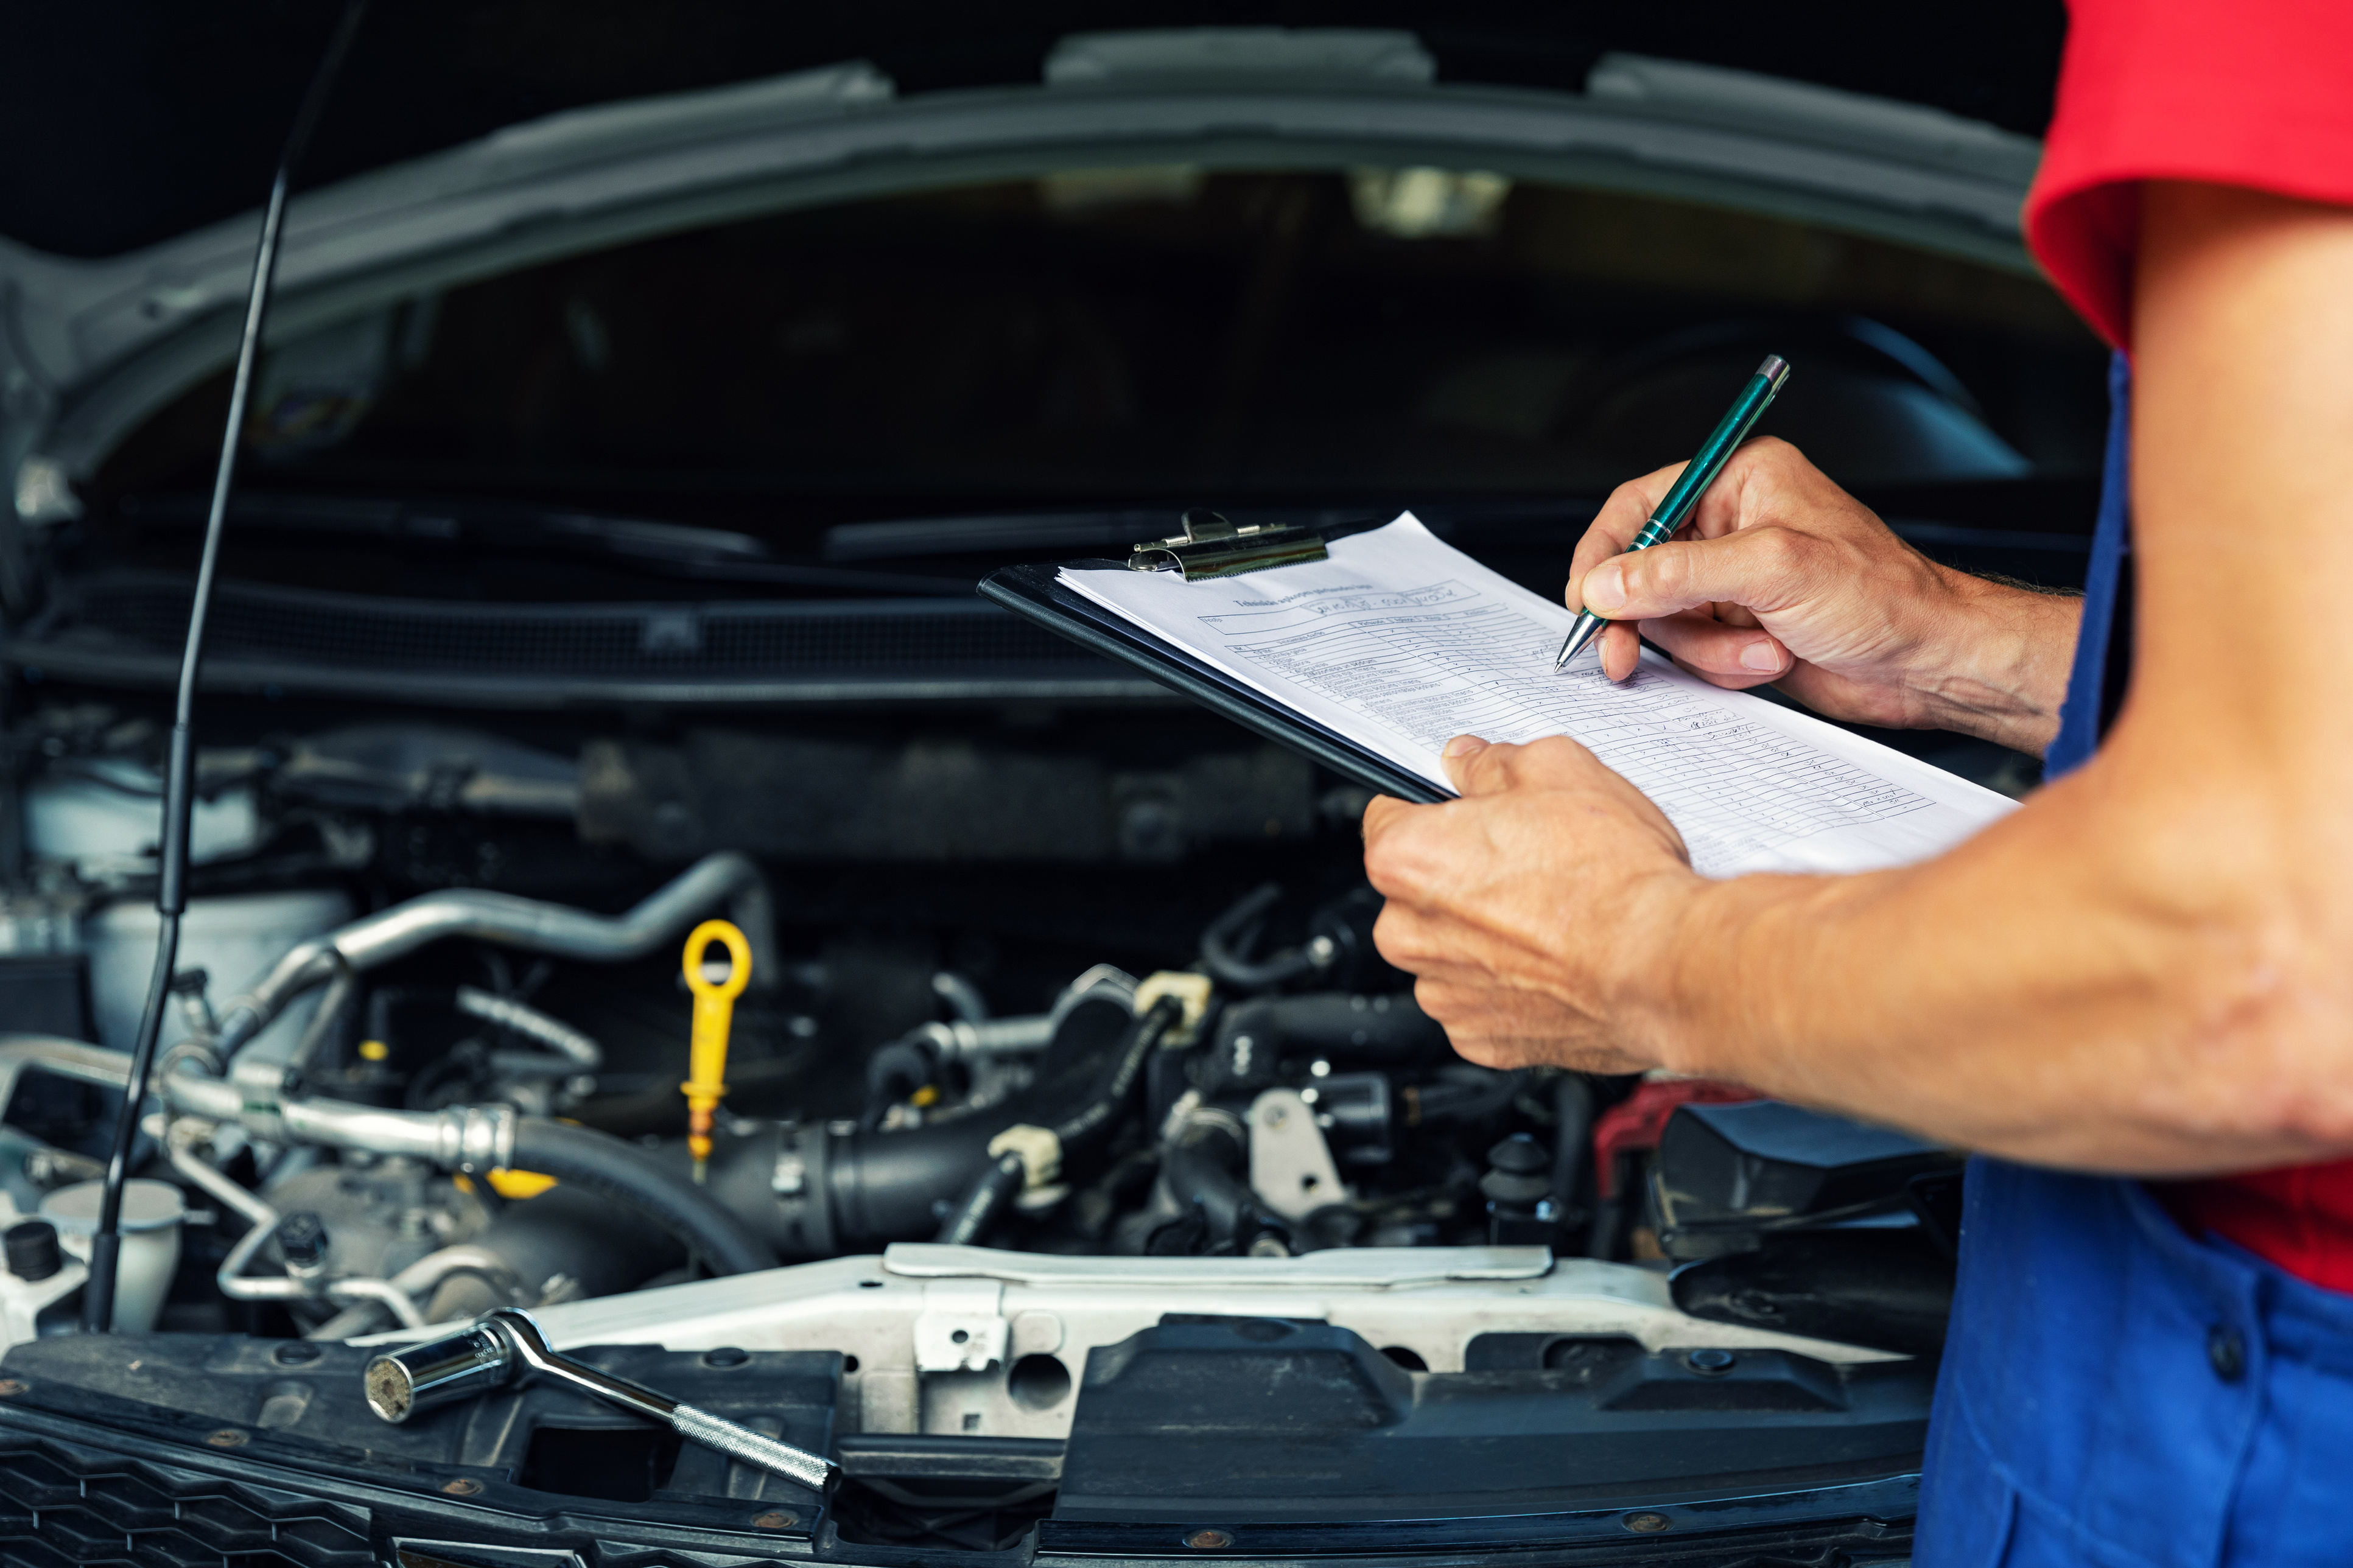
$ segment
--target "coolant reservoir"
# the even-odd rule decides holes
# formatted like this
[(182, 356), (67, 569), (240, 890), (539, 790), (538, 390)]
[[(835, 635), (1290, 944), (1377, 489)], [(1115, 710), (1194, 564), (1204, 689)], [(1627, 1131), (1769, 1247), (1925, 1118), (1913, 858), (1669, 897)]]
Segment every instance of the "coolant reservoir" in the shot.
[[(179, 1258), (185, 1207), (180, 1189), (167, 1182), (136, 1178), (125, 1182), (120, 1222), (121, 1244), (113, 1324), (121, 1332), (152, 1332), (169, 1291)], [(104, 1182), (93, 1179), (58, 1189), (44, 1199), (38, 1214), (56, 1226), (64, 1249), (87, 1263), (102, 1199)]]
[[(104, 886), (121, 878), (153, 876), (161, 827), (161, 774), (123, 759), (85, 759), (71, 773), (57, 772), (35, 780), (25, 792), (26, 848), (36, 860), (70, 865), (83, 880)], [(260, 893), (195, 900), (185, 913), (176, 967), (206, 971), (216, 1008), (254, 985), (293, 945), (335, 929), (352, 918), (348, 898), (334, 890)], [(78, 943), (88, 955), (91, 1021), (99, 1042), (118, 1051), (132, 1049), (152, 975), (158, 921), (151, 895), (119, 899), (82, 920), (78, 934), (69, 913), (31, 950), (69, 954)], [(190, 856), (196, 866), (254, 851), (264, 839), (252, 789), (236, 786), (194, 803)], [(285, 1049), (300, 1038), (319, 1004), (315, 993), (290, 1005), (260, 1037)], [(181, 1008), (174, 1005), (164, 1012), (161, 1039), (167, 1046), (187, 1033)]]
[[(228, 896), (191, 900), (183, 919), (177, 965), (180, 970), (203, 969), (209, 977), (209, 997), (216, 1009), (259, 984), (287, 951), (301, 942), (336, 929), (351, 919), (350, 900), (338, 890), (310, 890)], [(154, 962), (158, 919), (152, 901), (121, 899), (88, 919), (84, 929), (94, 1022), (100, 1043), (116, 1050), (132, 1050)], [(288, 1047), (300, 1039), (320, 1003), (315, 990), (287, 1007), (259, 1039)], [(170, 1005), (164, 1010), (160, 1043), (167, 1046), (187, 1033), (180, 1008)]]
[[(122, 759), (88, 759), (72, 773), (50, 773), (33, 780), (24, 791), (24, 827), (28, 853), (37, 859), (69, 862), (84, 880), (101, 884), (116, 877), (153, 875), (161, 831), (162, 773)], [(191, 813), (190, 860), (198, 865), (257, 850), (262, 843), (262, 826), (251, 788), (230, 788), (194, 801)]]

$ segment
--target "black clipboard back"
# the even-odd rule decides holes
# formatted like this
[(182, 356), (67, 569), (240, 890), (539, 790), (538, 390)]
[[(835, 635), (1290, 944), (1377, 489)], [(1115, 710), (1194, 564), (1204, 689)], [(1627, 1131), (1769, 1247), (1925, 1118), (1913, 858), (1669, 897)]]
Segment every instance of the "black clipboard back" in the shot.
[[(1452, 798), (1451, 793), (1399, 768), (1377, 753), (1249, 687), (1060, 584), (1060, 565), (1031, 564), (1000, 568), (977, 584), (980, 595), (1054, 633), (1135, 668), (1155, 681), (1279, 744), (1301, 753), (1352, 782), (1406, 801), (1429, 804)], [(1116, 561), (1084, 561), (1067, 563), (1072, 568), (1118, 568)]]

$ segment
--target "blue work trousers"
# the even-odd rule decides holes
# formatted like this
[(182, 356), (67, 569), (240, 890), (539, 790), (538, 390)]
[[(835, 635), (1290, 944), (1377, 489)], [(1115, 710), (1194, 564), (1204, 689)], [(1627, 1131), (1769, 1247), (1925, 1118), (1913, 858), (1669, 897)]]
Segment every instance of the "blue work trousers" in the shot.
[(1916, 1560), (1920, 1568), (2343, 1568), (2353, 1563), (2353, 1297), (2308, 1283), (2226, 1242), (2190, 1238), (2139, 1183), (2045, 1172), (1979, 1159), (1968, 1171), (1960, 1282), (1932, 1421)]

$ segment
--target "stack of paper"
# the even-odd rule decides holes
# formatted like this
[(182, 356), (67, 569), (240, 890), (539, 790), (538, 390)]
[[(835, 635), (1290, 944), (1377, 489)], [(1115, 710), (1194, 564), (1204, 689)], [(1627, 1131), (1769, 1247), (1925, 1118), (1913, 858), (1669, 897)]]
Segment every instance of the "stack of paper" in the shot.
[(1648, 651), (1631, 680), (1610, 683), (1590, 649), (1556, 674), (1552, 663), (1573, 618), (1568, 611), (1513, 584), (1438, 540), (1409, 514), (1381, 529), (1333, 542), (1328, 561), (1230, 578), (1187, 582), (1174, 573), (1062, 569), (1059, 581), (1219, 670), (1441, 787), (1451, 789), (1440, 755), (1448, 739), (1464, 732), (1514, 743), (1562, 733), (1579, 741), (1656, 802), (1683, 835), (1698, 870), (1716, 877), (1762, 869), (1856, 870), (1907, 862), (1940, 852), (2014, 807), (2008, 798), (1805, 714), (1704, 683)]

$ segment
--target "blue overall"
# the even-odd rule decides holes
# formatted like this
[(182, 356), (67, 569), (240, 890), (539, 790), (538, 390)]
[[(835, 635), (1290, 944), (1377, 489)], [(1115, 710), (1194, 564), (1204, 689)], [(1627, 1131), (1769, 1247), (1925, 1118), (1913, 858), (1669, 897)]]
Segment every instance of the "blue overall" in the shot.
[[(1916, 1560), (1921, 1568), (2120, 1568), (2353, 1565), (2353, 1296), (2315, 1287), (2224, 1241), (2189, 1237), (2138, 1182), (2057, 1173), (1978, 1158), (1968, 1177), (1959, 1282), (1930, 1433)], [(2086, 761), (2121, 699), (2129, 655), (2132, 598), (2126, 458), (2127, 371), (2120, 354), (2111, 373), (2112, 425), (2080, 637), (2059, 735), (2046, 760), (2053, 776)]]

